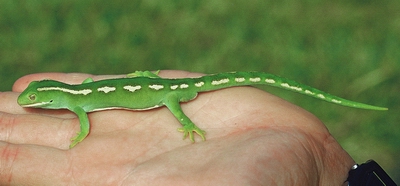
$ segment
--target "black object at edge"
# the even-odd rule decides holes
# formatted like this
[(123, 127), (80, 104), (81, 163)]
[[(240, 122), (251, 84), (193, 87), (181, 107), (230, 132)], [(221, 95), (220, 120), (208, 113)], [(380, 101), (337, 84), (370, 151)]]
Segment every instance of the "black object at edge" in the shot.
[(381, 167), (373, 160), (368, 160), (367, 162), (360, 165), (356, 165), (353, 169), (349, 171), (349, 175), (347, 180), (349, 186), (398, 186)]

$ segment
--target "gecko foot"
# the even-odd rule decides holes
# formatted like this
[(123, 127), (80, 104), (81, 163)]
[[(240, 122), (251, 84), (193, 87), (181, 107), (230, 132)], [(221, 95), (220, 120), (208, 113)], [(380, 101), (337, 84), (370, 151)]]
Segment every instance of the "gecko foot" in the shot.
[(178, 128), (178, 131), (184, 133), (184, 135), (183, 139), (185, 139), (189, 134), (189, 139), (193, 142), (195, 142), (193, 133), (197, 133), (203, 140), (204, 141), (206, 140), (205, 136), (206, 132), (203, 130), (202, 130), (195, 125), (193, 124), (188, 124), (190, 125), (186, 125), (181, 128)]
[(71, 139), (72, 142), (71, 143), (69, 147), (70, 148), (72, 148), (80, 142), (84, 140), (87, 135), (88, 134), (84, 134), (80, 132), (78, 132), (76, 136), (72, 138)]

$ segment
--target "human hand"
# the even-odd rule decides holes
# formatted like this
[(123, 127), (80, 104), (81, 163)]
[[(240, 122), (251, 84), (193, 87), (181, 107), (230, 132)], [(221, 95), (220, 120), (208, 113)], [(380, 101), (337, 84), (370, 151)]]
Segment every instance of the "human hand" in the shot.
[[(166, 107), (144, 111), (112, 110), (89, 113), (91, 131), (87, 138), (72, 149), (68, 149), (71, 139), (79, 129), (79, 121), (73, 113), (65, 110), (24, 109), (15, 103), (19, 94), (32, 80), (51, 79), (76, 84), (91, 76), (95, 80), (122, 76), (93, 76), (86, 74), (72, 74), (46, 73), (25, 76), (16, 82), (12, 92), (0, 92), (0, 153), (0, 185), (340, 185), (347, 179), (347, 174), (354, 162), (329, 133), (325, 126), (314, 116), (300, 108), (266, 92), (250, 87), (241, 87), (225, 89), (201, 94), (195, 100), (181, 104), (185, 113), (199, 127), (207, 132), (207, 141), (202, 142), (200, 137), (196, 135), (196, 143), (191, 143), (189, 139), (182, 140), (183, 133), (177, 132), (177, 128), (182, 127)], [(159, 75), (163, 77), (191, 77), (200, 75), (179, 71), (161, 71)]]

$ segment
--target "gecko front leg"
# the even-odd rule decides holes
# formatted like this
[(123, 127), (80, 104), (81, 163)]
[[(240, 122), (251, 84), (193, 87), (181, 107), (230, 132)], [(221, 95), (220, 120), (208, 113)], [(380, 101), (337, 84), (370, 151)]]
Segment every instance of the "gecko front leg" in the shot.
[(90, 129), (90, 125), (88, 117), (86, 112), (80, 107), (76, 107), (76, 108), (71, 109), (78, 117), (80, 124), (80, 130), (75, 137), (71, 138), (72, 143), (70, 144), (69, 148), (72, 148), (84, 139), (85, 139), (88, 134)]

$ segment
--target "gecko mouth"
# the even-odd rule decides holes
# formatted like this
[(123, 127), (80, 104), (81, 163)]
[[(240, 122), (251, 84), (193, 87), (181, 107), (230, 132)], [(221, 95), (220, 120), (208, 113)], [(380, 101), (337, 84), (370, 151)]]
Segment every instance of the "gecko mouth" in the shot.
[(48, 102), (41, 102), (29, 104), (23, 105), (20, 106), (24, 107), (40, 107), (44, 105), (46, 105), (52, 103), (52, 100)]

